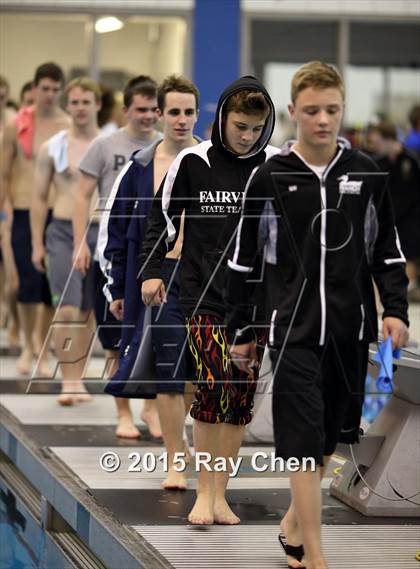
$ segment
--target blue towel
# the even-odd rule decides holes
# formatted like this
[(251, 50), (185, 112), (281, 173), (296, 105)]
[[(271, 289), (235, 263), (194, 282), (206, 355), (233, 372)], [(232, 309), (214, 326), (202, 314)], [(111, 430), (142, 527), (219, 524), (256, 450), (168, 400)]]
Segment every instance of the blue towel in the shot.
[(386, 393), (378, 393), (378, 389), (376, 385), (376, 380), (368, 374), (366, 378), (365, 391), (365, 395), (362, 413), (363, 418), (370, 423), (373, 422), (388, 402), (392, 394)]
[(381, 393), (393, 393), (393, 359), (399, 359), (401, 354), (401, 349), (392, 350), (392, 338), (389, 336), (386, 341), (384, 341), (379, 345), (377, 353), (374, 358), (375, 361), (381, 364), (380, 370), (376, 382), (377, 389)]

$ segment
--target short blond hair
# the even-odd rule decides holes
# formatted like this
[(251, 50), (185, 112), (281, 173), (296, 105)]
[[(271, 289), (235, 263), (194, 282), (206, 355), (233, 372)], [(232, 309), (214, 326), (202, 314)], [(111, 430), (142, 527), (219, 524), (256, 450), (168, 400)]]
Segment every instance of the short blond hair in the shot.
[(76, 87), (78, 87), (85, 91), (93, 92), (97, 103), (101, 101), (102, 93), (100, 86), (93, 80), (88, 77), (82, 76), (84, 77), (77, 77), (70, 81), (67, 85), (65, 89), (65, 95), (67, 100), (70, 91)]
[(341, 76), (337, 70), (332, 66), (320, 61), (312, 61), (303, 65), (297, 70), (292, 79), (291, 88), (291, 99), (293, 104), (294, 104), (300, 92), (307, 88), (312, 87), (316, 89), (337, 88), (344, 99), (345, 93), (344, 84)]

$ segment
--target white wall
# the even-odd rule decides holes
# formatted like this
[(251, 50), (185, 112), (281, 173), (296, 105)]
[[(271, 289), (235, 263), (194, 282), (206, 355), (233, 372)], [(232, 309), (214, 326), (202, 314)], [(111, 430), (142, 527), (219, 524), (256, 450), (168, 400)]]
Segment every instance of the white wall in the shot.
[(156, 11), (157, 1), (159, 2), (159, 10), (166, 10), (170, 11), (177, 10), (189, 10), (193, 8), (194, 0), (2, 0), (2, 4), (8, 9), (11, 7), (15, 8), (32, 9), (36, 8), (60, 10), (61, 9), (97, 10), (117, 10), (121, 9), (125, 11), (130, 10), (137, 13), (141, 10), (147, 10)]
[[(90, 58), (89, 46), (85, 32), (85, 26), (90, 20), (88, 15), (77, 15), (0, 13), (0, 52), (0, 73), (8, 79), (11, 85), (11, 96), (16, 99), (24, 82), (32, 79), (35, 69), (40, 63), (53, 60), (62, 66), (66, 74), (74, 67), (88, 67)], [(121, 70), (130, 75), (149, 74), (159, 81), (171, 73), (182, 73), (184, 69), (187, 29), (185, 20), (181, 18), (125, 18), (126, 26), (119, 31), (98, 35), (98, 67), (103, 70)]]
[(11, 85), (11, 96), (16, 99), (23, 84), (33, 78), (35, 68), (41, 63), (53, 60), (62, 66), (66, 73), (72, 66), (88, 66), (88, 52), (85, 40), (85, 25), (86, 17), (72, 17), (68, 19), (59, 19), (46, 15), (22, 15), (1, 13), (0, 18), (0, 31), (1, 35), (0, 46), (1, 55), (0, 64), (0, 73), (6, 77)]
[(186, 24), (182, 19), (165, 20), (161, 23), (154, 22), (148, 23), (132, 23), (128, 22), (124, 28), (116, 32), (99, 35), (99, 65), (101, 69), (121, 69), (130, 74), (149, 74), (159, 81), (171, 73), (182, 73), (184, 65), (185, 42), (186, 34)]
[(186, 72), (184, 65), (186, 60), (185, 53), (187, 46), (187, 25), (185, 20), (179, 19), (175, 19), (171, 25), (165, 24), (165, 28), (160, 36), (160, 40), (156, 46), (155, 58), (160, 62), (158, 68), (151, 74), (159, 80), (172, 73), (181, 73)]

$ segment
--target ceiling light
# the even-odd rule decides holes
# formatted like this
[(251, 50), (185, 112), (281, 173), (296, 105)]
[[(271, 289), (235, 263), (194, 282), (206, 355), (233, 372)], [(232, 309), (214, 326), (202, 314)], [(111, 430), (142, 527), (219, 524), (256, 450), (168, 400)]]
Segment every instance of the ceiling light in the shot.
[(113, 16), (108, 16), (106, 17), (102, 17), (96, 20), (95, 25), (95, 31), (98, 33), (106, 33), (116, 31), (122, 28), (124, 24), (121, 20)]

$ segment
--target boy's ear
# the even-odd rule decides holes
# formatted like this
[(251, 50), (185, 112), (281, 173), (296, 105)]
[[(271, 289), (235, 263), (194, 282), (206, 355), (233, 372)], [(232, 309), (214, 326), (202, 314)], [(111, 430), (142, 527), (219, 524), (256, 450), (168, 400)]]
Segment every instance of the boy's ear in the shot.
[(294, 121), (296, 120), (295, 113), (295, 108), (293, 104), (289, 102), (288, 107), (289, 114), (292, 120)]

